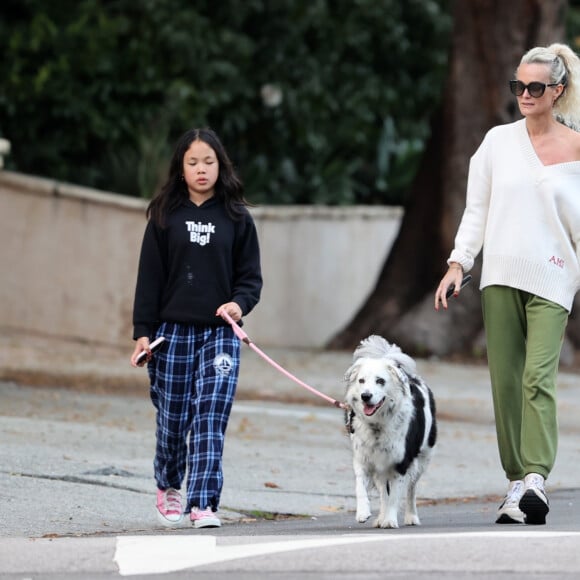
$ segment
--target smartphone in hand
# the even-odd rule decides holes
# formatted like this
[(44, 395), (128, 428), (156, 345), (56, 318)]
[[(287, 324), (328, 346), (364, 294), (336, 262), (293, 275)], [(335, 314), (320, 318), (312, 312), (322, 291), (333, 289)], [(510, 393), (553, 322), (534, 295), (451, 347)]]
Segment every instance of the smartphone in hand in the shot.
[[(460, 289), (463, 289), (466, 285), (470, 283), (473, 277), (469, 274), (464, 275), (464, 276), (460, 285)], [(448, 289), (446, 293), (446, 298), (448, 299), (452, 296), (455, 291), (455, 286), (453, 283)]]
[[(159, 350), (166, 339), (162, 335), (150, 343), (150, 348), (152, 355)], [(146, 361), (147, 355), (147, 351), (143, 351), (136, 357), (136, 363), (138, 366), (142, 365)]]

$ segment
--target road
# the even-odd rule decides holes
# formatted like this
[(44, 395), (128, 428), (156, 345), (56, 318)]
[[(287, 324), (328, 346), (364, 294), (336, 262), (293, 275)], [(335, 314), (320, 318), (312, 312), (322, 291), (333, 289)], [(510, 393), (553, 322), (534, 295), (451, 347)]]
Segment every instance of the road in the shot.
[(238, 400), (228, 428), (224, 458), (225, 485), (220, 513), (224, 526), (217, 530), (195, 530), (190, 527), (169, 531), (156, 527), (153, 510), (154, 496), (151, 467), (154, 445), (154, 415), (148, 397), (56, 388), (33, 388), (0, 381), (0, 579), (99, 580), (119, 577), (176, 580), (181, 578), (307, 580), (396, 578), (405, 580), (428, 577), (447, 579), (577, 579), (580, 575), (580, 451), (577, 422), (577, 376), (565, 376), (560, 385), (561, 435), (557, 464), (547, 485), (552, 506), (546, 526), (497, 526), (494, 514), (506, 486), (498, 462), (494, 428), (483, 370), (431, 364), (427, 370), (437, 390), (441, 411), (437, 452), (419, 487), (420, 527), (380, 530), (354, 521), (354, 486), (349, 445), (339, 411), (331, 407), (274, 401)]
[(395, 530), (380, 530), (355, 522), (353, 513), (317, 517), (239, 522), (211, 530), (180, 529), (163, 533), (38, 539), (12, 538), (0, 540), (1, 580), (20, 580), (41, 578), (48, 580), (83, 580), (127, 577), (137, 579), (158, 579), (174, 580), (188, 578), (220, 580), (270, 579), (283, 580), (379, 579), (419, 579), (434, 574), (437, 579), (473, 578), (478, 580), (529, 579), (578, 579), (580, 572), (580, 528), (578, 524), (579, 490), (561, 490), (551, 496), (550, 524), (545, 526), (497, 526), (490, 522), (496, 505), (486, 501), (442, 502), (421, 506), (422, 526)]

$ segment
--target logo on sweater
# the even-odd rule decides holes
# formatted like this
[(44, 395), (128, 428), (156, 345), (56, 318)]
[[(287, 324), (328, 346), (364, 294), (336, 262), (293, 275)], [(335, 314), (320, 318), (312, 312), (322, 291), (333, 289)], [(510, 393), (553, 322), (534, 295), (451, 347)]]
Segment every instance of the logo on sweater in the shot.
[(220, 353), (214, 358), (213, 365), (215, 370), (217, 374), (224, 376), (228, 376), (232, 370), (233, 366), (233, 359), (229, 354), (225, 353)]
[(211, 235), (215, 233), (215, 225), (210, 222), (206, 224), (200, 222), (186, 221), (185, 223), (190, 236), (190, 242), (199, 244), (200, 246), (204, 246), (210, 242)]
[(552, 256), (549, 260), (549, 262), (563, 269), (564, 267), (564, 260), (563, 258), (559, 258), (555, 256)]

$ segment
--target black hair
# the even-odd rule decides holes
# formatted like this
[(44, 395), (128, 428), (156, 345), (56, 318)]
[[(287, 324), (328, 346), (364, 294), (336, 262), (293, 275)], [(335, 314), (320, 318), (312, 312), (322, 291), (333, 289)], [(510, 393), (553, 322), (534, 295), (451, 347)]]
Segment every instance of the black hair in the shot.
[(186, 183), (183, 178), (183, 159), (188, 149), (194, 141), (202, 141), (211, 147), (215, 152), (219, 165), (218, 179), (215, 185), (215, 196), (224, 201), (228, 213), (232, 219), (237, 219), (243, 214), (242, 207), (250, 205), (244, 197), (244, 187), (221, 141), (215, 132), (209, 128), (194, 128), (185, 132), (178, 140), (170, 164), (167, 180), (149, 204), (146, 211), (147, 218), (152, 220), (162, 228), (165, 224), (167, 216), (178, 207), (189, 200), (189, 195)]

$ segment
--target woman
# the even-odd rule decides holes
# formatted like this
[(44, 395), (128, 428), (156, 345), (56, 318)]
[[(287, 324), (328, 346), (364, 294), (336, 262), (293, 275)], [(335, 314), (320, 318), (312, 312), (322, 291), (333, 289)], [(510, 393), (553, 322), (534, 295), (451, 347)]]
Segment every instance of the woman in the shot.
[(502, 465), (509, 483), (507, 493), (498, 510), (496, 523), (544, 524), (550, 507), (544, 485), (554, 465), (558, 440), (556, 397), (556, 378), (562, 341), (575, 294), (580, 286), (580, 132), (580, 60), (567, 45), (555, 44), (548, 47), (536, 47), (523, 56), (510, 86), (524, 119), (491, 129), (470, 161), (466, 206), (448, 262), (449, 267), (435, 292), (435, 308), (447, 308), (446, 290), (453, 284), (458, 289), (463, 275), (471, 269), (483, 246), (481, 285), (483, 315), (499, 451)]

